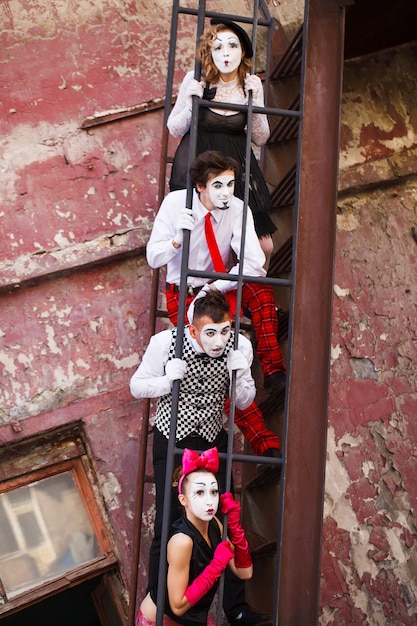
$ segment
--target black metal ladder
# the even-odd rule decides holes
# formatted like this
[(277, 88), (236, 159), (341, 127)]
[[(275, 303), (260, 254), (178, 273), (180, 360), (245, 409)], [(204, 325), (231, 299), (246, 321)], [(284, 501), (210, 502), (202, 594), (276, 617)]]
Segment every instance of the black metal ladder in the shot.
[[(205, 3), (200, 2), (199, 8), (195, 10), (180, 7), (178, 0), (174, 0), (173, 9), (166, 95), (164, 114), (164, 127), (160, 165), (159, 200), (162, 201), (165, 191), (168, 165), (172, 162), (172, 158), (168, 154), (169, 138), (166, 123), (171, 108), (175, 59), (175, 51), (177, 43), (179, 15), (183, 13), (194, 16), (197, 20), (197, 42), (204, 27), (204, 18), (215, 17), (225, 17), (234, 21), (252, 25), (253, 33), (253, 46), (256, 51), (256, 31), (259, 24), (268, 28), (268, 54), (270, 46), (270, 30), (274, 25), (265, 6), (254, 6), (254, 13), (253, 18), (205, 11)], [(250, 461), (253, 465), (257, 460), (252, 456), (233, 454), (234, 407), (232, 403), (228, 428), (230, 433), (228, 446), (227, 465), (228, 484), (230, 487), (230, 478), (233, 462), (245, 462)], [(261, 490), (275, 483), (281, 469), (279, 461), (271, 460), (271, 465), (276, 467), (276, 472), (265, 472), (260, 476), (252, 478), (248, 491)], [(157, 308), (157, 301), (160, 291), (159, 284), (160, 274), (159, 270), (154, 270), (152, 296), (154, 300), (151, 307), (150, 324), (150, 336), (155, 332), (156, 317), (166, 315), (164, 311)], [(278, 115), (282, 119), (288, 119), (297, 125), (300, 114), (297, 110), (283, 110), (267, 109), (268, 116)], [(173, 466), (173, 458), (175, 451), (175, 442), (171, 437), (168, 446), (167, 471), (167, 477), (172, 476)], [(184, 260), (182, 271), (181, 284), (187, 285), (187, 275), (192, 275), (188, 269), (186, 259), (188, 255), (187, 243), (185, 238), (183, 254)], [(269, 554), (272, 546), (275, 553), (279, 541), (268, 540), (263, 545), (257, 546), (255, 556), (258, 560), (265, 550), (263, 546), (267, 545)], [(204, 102), (200, 103), (198, 98), (194, 98), (192, 137), (197, 132), (198, 106), (209, 105)], [(278, 397), (270, 396), (267, 402), (275, 404), (274, 408), (279, 410), (283, 408), (285, 396), (282, 389)], [(248, 107), (229, 104), (229, 108), (248, 110), (248, 139), (250, 135), (252, 108), (250, 101)], [(180, 293), (184, 294), (182, 301), (180, 296), (179, 313), (178, 317), (180, 321), (184, 319), (185, 299), (186, 289), (180, 287)], [(290, 285), (290, 280), (278, 278), (266, 281), (282, 285)], [(157, 599), (163, 601), (165, 593), (165, 585), (161, 584)], [(176, 411), (176, 398), (178, 394), (174, 384), (173, 395), (173, 415)], [(242, 276), (239, 276), (238, 294), (238, 310), (241, 296)], [(166, 545), (167, 537), (167, 528), (163, 528), (162, 545)], [(165, 579), (164, 559), (161, 559), (161, 580)], [(131, 610), (136, 600), (133, 592), (138, 580), (131, 590)], [(277, 259), (283, 256), (275, 254), (272, 260), (273, 267), (277, 270)], [(130, 611), (130, 624), (134, 623), (136, 608)], [(249, 156), (251, 147), (249, 138), (246, 152)], [(245, 189), (245, 206), (248, 204), (248, 191)], [(179, 323), (180, 341), (182, 338), (183, 326)], [(288, 311), (285, 320), (284, 328), (288, 329)], [(265, 459), (257, 458), (258, 464), (266, 463)], [(236, 336), (239, 330), (239, 320), (236, 320)], [(288, 257), (288, 244), (284, 249), (284, 255)], [(281, 326), (281, 341), (286, 338)], [(290, 269), (287, 258), (286, 266), (280, 270)], [(166, 497), (170, 498), (170, 490), (166, 489)], [(140, 548), (140, 537), (136, 551), (137, 555)], [(175, 425), (172, 424), (171, 432), (175, 434)], [(188, 203), (192, 191), (188, 188)], [(196, 77), (198, 77), (199, 68), (195, 67)], [(190, 153), (194, 152), (192, 139)], [(137, 573), (137, 564), (131, 570)], [(263, 13), (263, 17), (258, 16), (259, 12)], [(170, 485), (169, 478), (165, 484)], [(161, 623), (162, 615), (157, 621)], [(149, 402), (146, 408), (149, 412)], [(220, 587), (220, 597), (223, 592)], [(209, 103), (212, 108), (214, 103)], [(249, 158), (246, 163), (251, 163)], [(264, 410), (268, 408), (266, 403)]]
[[(271, 136), (263, 156), (263, 171), (271, 192), (274, 212), (290, 212), (290, 231), (272, 257), (268, 277), (263, 280), (273, 285), (274, 290), (285, 291), (289, 294), (287, 307), (280, 314), (280, 342), (287, 340), (287, 366), (288, 374), (286, 391), (278, 396), (270, 396), (260, 405), (265, 415), (270, 414), (274, 420), (279, 413), (283, 456), (281, 486), (265, 474), (261, 477), (253, 475), (255, 463), (268, 463), (266, 459), (233, 452), (233, 406), (229, 422), (228, 473), (232, 472), (232, 463), (242, 463), (242, 506), (244, 526), (248, 535), (254, 559), (254, 583), (249, 583), (249, 602), (260, 610), (271, 612), (273, 624), (278, 624), (280, 579), (282, 574), (280, 557), (283, 538), (284, 490), (285, 483), (287, 438), (289, 414), (288, 399), (293, 366), (292, 336), (295, 279), (294, 272), (297, 249), (302, 151), (302, 131), (306, 55), (307, 19), (292, 41), (287, 41), (279, 24), (271, 18), (264, 2), (255, 3), (252, 17), (224, 14), (206, 10), (205, 2), (200, 2), (198, 9), (181, 7), (178, 0), (174, 0), (172, 21), (159, 182), (159, 201), (163, 199), (166, 192), (167, 169), (173, 158), (168, 154), (169, 138), (166, 122), (171, 109), (175, 60), (180, 15), (188, 15), (197, 20), (196, 44), (207, 17), (225, 17), (239, 23), (253, 25), (255, 50), (257, 27), (267, 27), (268, 40), (265, 70), (266, 113), (270, 121)], [(136, 595), (138, 560), (141, 536), (140, 524), (143, 501), (143, 484), (138, 486), (136, 517), (137, 534), (135, 541), (130, 595), (129, 626), (133, 626), (136, 610)], [(156, 318), (166, 316), (165, 310), (158, 308), (160, 272), (154, 269), (150, 310), (149, 336), (155, 333)], [(149, 401), (145, 407), (144, 432), (141, 443), (139, 467), (139, 484), (144, 477), (149, 415)], [(167, 476), (171, 476), (175, 442), (170, 440), (167, 464)], [(204, 101), (193, 104), (194, 134), (196, 130), (199, 106), (208, 106)], [(180, 328), (185, 306), (185, 288), (179, 288), (183, 295), (179, 310)], [(181, 283), (186, 285), (187, 275), (194, 275), (184, 262)], [(320, 0), (306, 0), (305, 16), (309, 16), (309, 4), (318, 5)], [(257, 112), (248, 102), (248, 123), (250, 127), (252, 111)], [(274, 520), (272, 532), (263, 522)], [(183, 255), (189, 255), (185, 236)], [(238, 280), (240, 290), (244, 278), (239, 275)], [(165, 584), (165, 571), (161, 571), (161, 578)], [(238, 105), (227, 105), (231, 109), (239, 109)], [(272, 581), (273, 597), (269, 597)], [(171, 431), (175, 433), (175, 418)], [(164, 587), (159, 596), (164, 599)], [(163, 530), (166, 542), (167, 528)], [(161, 624), (162, 614), (156, 621)], [(276, 512), (276, 516), (271, 516), (271, 510)], [(235, 332), (239, 331), (239, 320)], [(174, 397), (177, 392), (174, 385)]]

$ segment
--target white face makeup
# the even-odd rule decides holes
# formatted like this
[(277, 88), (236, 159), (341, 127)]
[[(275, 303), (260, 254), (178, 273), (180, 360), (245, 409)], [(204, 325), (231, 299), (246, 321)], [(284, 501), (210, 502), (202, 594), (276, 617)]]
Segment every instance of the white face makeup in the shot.
[(242, 57), (242, 49), (240, 41), (237, 35), (233, 31), (227, 31), (218, 32), (213, 42), (212, 53), (212, 59), (217, 68), (222, 75), (232, 75), (229, 79), (233, 78), (237, 73)]
[(203, 325), (201, 329), (197, 331), (196, 339), (200, 346), (208, 356), (213, 358), (220, 357), (223, 353), (231, 333), (231, 321), (225, 321), (221, 323), (208, 323)]
[(197, 190), (199, 194), (200, 201), (209, 211), (217, 208), (221, 210), (225, 210), (229, 208), (231, 202), (233, 197), (235, 182), (235, 176), (232, 170), (228, 170), (219, 175), (209, 178), (205, 187), (197, 186)]
[(213, 474), (204, 472), (193, 472), (188, 480), (187, 487), (187, 495), (190, 511), (195, 517), (204, 521), (208, 521), (213, 518), (217, 511), (219, 502), (218, 484)]
[(234, 174), (230, 175), (227, 174), (214, 178), (208, 186), (209, 196), (212, 203), (215, 207), (224, 210), (229, 208), (233, 196), (235, 181)]

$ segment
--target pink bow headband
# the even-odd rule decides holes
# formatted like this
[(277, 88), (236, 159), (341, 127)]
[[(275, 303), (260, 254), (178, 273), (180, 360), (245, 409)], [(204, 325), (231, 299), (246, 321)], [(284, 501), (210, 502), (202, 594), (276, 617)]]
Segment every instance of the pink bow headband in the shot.
[(182, 474), (178, 484), (178, 492), (182, 494), (182, 483), (186, 475), (201, 468), (204, 468), (214, 473), (218, 471), (219, 463), (218, 451), (216, 447), (204, 451), (200, 456), (196, 451), (186, 448), (184, 450), (182, 461)]

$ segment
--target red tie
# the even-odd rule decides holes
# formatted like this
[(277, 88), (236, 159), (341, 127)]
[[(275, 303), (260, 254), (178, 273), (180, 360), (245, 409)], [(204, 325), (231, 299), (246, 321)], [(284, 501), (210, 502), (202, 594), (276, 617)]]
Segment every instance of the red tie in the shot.
[[(211, 214), (209, 211), (205, 217), (205, 234), (208, 247), (212, 260), (215, 272), (226, 273), (227, 271), (222, 258), (215, 236), (211, 219)], [(225, 296), (228, 302), (231, 314), (234, 319), (236, 316), (236, 290), (234, 289), (231, 291), (226, 292)]]

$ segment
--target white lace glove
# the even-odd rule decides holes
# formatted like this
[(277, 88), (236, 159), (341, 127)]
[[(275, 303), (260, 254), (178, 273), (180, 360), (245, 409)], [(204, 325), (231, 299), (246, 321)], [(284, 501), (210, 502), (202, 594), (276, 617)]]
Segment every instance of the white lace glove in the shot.
[(178, 223), (177, 231), (173, 240), (179, 246), (181, 246), (183, 242), (184, 230), (192, 231), (194, 227), (194, 218), (192, 214), (192, 209), (186, 208), (181, 210), (179, 218)]
[(227, 359), (227, 365), (230, 377), (232, 380), (232, 371), (236, 369), (236, 383), (238, 384), (242, 378), (249, 370), (249, 365), (247, 360), (245, 356), (239, 350), (235, 350), (231, 349), (228, 354)]
[(197, 96), (201, 99), (203, 97), (204, 81), (199, 82), (197, 81), (198, 80), (192, 79), (187, 87), (186, 93), (186, 97), (189, 98), (189, 104), (190, 110), (192, 107), (192, 96)]
[(245, 80), (245, 88), (246, 92), (252, 91), (253, 97), (253, 103), (258, 106), (264, 106), (264, 95), (262, 82), (259, 77), (255, 74), (247, 74)]
[(165, 368), (165, 372), (166, 376), (171, 384), (176, 380), (181, 380), (184, 378), (187, 368), (186, 362), (183, 359), (175, 358), (167, 361)]

